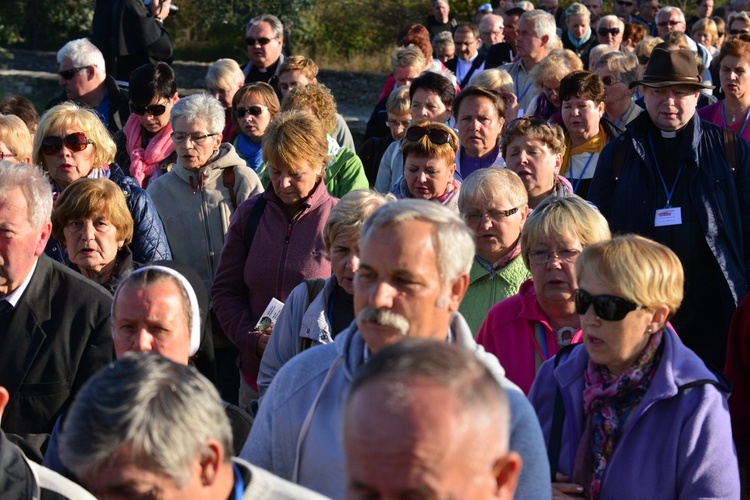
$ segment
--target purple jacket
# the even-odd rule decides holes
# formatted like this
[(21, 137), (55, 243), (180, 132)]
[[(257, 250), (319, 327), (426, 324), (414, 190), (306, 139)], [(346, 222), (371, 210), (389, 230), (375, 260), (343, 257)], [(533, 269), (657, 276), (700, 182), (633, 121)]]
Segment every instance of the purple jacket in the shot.
[[(665, 343), (662, 359), (649, 389), (629, 420), (607, 466), (600, 491), (600, 498), (672, 499), (677, 498), (740, 499), (739, 473), (732, 438), (725, 383), (706, 367), (697, 355), (683, 345), (672, 329), (668, 327), (663, 337)], [(560, 387), (566, 415), (564, 423), (558, 470), (569, 477), (573, 476), (572, 468), (585, 421), (582, 395), (584, 387), (583, 373), (589, 358), (583, 345), (578, 345), (563, 357), (555, 369), (553, 358), (544, 364), (537, 375), (529, 396), (539, 418), (545, 439), (549, 443), (556, 390)]]
[[(329, 194), (321, 181), (291, 221), (284, 211), (280, 201), (270, 186), (264, 193), (251, 197), (239, 205), (229, 227), (212, 289), (214, 309), (227, 336), (240, 349), (240, 369), (255, 382), (261, 361), (256, 354), (257, 335), (252, 333), (261, 315), (272, 298), (285, 302), (290, 292), (306, 278), (329, 278), (332, 273), (331, 262), (327, 260), (323, 234), (323, 228), (332, 209), (339, 200)], [(245, 247), (244, 234), (255, 201), (261, 196), (265, 196), (267, 203), (255, 233), (250, 251)]]

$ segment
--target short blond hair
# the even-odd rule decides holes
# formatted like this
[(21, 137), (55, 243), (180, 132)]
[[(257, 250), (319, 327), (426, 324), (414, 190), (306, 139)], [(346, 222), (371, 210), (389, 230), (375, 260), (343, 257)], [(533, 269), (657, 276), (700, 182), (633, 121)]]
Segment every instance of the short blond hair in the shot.
[(15, 156), (15, 161), (20, 162), (26, 158), (31, 159), (33, 148), (33, 141), (28, 128), (20, 117), (13, 115), (0, 115), (0, 139)]
[(682, 302), (684, 287), (684, 272), (681, 262), (674, 252), (664, 245), (635, 234), (617, 236), (609, 240), (592, 244), (585, 249), (577, 259), (575, 266), (579, 283), (586, 274), (594, 276), (613, 289), (615, 294), (652, 310), (664, 304), (669, 308), (669, 318), (673, 317)]
[(332, 210), (326, 222), (323, 233), (326, 250), (330, 253), (334, 241), (340, 236), (359, 241), (360, 230), (366, 218), (378, 208), (386, 203), (396, 200), (392, 195), (386, 196), (373, 190), (354, 190), (344, 195)]
[(264, 135), (262, 148), (263, 160), (269, 165), (269, 171), (272, 166), (279, 167), (283, 166), (288, 168), (292, 174), (297, 173), (300, 160), (307, 162), (313, 170), (323, 178), (326, 166), (330, 158), (328, 154), (328, 144), (326, 133), (320, 120), (314, 115), (308, 112), (295, 110), (281, 112), (269, 125)]
[(238, 63), (234, 59), (226, 58), (216, 60), (209, 68), (205, 78), (208, 89), (219, 87), (224, 88), (233, 88), (244, 83), (245, 77), (243, 72)]
[(329, 88), (322, 84), (311, 84), (306, 86), (293, 88), (285, 95), (282, 101), (282, 111), (299, 110), (310, 111), (321, 121), (327, 134), (332, 136), (335, 131), (337, 122), (336, 117), (337, 109), (335, 99)]
[(570, 72), (583, 70), (583, 64), (580, 58), (575, 53), (568, 49), (562, 49), (560, 50), (554, 50), (550, 52), (537, 64), (532, 69), (529, 73), (531, 79), (537, 88), (541, 88), (545, 78), (555, 77), (560, 80)]
[(319, 68), (313, 60), (307, 57), (300, 55), (292, 55), (284, 60), (279, 67), (277, 74), (279, 76), (290, 71), (298, 71), (310, 80), (316, 79), (319, 72)]
[(528, 194), (524, 185), (519, 176), (509, 169), (501, 168), (481, 168), (470, 174), (461, 185), (458, 202), (459, 212), (463, 215), (472, 205), (493, 200), (507, 200), (514, 207), (522, 208), (528, 205)]
[(116, 146), (108, 131), (94, 111), (83, 107), (71, 101), (68, 101), (50, 108), (41, 118), (34, 137), (33, 156), (33, 162), (46, 168), (44, 161), (44, 156), (41, 151), (42, 142), (45, 137), (62, 133), (67, 129), (72, 129), (83, 133), (93, 142), (94, 154), (91, 163), (96, 167), (110, 164), (115, 160)]
[(492, 90), (499, 91), (514, 92), (514, 83), (510, 74), (505, 70), (497, 68), (493, 68), (489, 69), (486, 69), (473, 75), (468, 85), (482, 87)]
[(391, 59), (391, 65), (394, 71), (397, 67), (412, 68), (416, 68), (423, 72), (427, 66), (427, 61), (421, 49), (416, 45), (410, 43), (407, 47), (398, 47), (393, 53)]
[(572, 195), (565, 197), (553, 196), (545, 199), (531, 214), (527, 220), (521, 235), (521, 252), (524, 263), (530, 269), (529, 257), (530, 249), (545, 239), (578, 239), (584, 248), (594, 243), (610, 239), (611, 233), (607, 221), (598, 210), (577, 195)]
[(401, 114), (410, 114), (410, 107), (409, 86), (402, 86), (393, 90), (388, 97), (386, 103), (386, 110), (388, 113)]

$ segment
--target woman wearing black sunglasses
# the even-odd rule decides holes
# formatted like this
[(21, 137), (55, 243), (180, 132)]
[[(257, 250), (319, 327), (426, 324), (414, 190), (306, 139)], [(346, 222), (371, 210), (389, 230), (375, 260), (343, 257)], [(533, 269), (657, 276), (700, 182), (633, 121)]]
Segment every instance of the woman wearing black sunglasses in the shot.
[(267, 127), (280, 111), (280, 104), (274, 88), (263, 82), (258, 82), (241, 87), (235, 94), (232, 103), (232, 122), (240, 132), (234, 140), (233, 145), (238, 155), (247, 162), (247, 165), (260, 175), (264, 169), (262, 154), (262, 139)]
[(576, 309), (581, 318), (584, 344), (563, 351), (542, 367), (529, 395), (539, 417), (548, 444), (553, 477), (553, 492), (560, 498), (584, 495), (589, 498), (740, 498), (737, 458), (733, 446), (727, 402), (729, 388), (722, 377), (706, 367), (697, 355), (684, 346), (668, 322), (682, 302), (684, 280), (682, 267), (676, 255), (668, 247), (639, 236), (625, 235), (587, 247), (575, 262), (580, 284), (575, 297)]
[[(48, 173), (56, 197), (70, 184), (82, 178), (108, 178), (120, 187), (124, 194), (135, 225), (133, 239), (130, 246), (135, 262), (147, 263), (156, 260), (170, 260), (172, 256), (162, 223), (151, 198), (138, 184), (134, 178), (126, 176), (114, 161), (116, 146), (109, 133), (94, 111), (67, 101), (50, 109), (42, 116), (34, 139), (33, 162), (44, 167)], [(50, 239), (46, 251), (53, 258), (67, 264), (67, 258), (63, 255), (62, 248), (54, 239)]]
[(170, 136), (172, 129), (169, 120), (172, 107), (179, 100), (174, 72), (170, 66), (162, 62), (141, 66), (131, 73), (129, 87), (132, 113), (123, 129), (115, 134), (114, 138), (117, 148), (115, 160), (127, 174), (135, 178), (141, 187), (146, 187), (154, 179), (170, 170), (176, 161), (177, 155)]

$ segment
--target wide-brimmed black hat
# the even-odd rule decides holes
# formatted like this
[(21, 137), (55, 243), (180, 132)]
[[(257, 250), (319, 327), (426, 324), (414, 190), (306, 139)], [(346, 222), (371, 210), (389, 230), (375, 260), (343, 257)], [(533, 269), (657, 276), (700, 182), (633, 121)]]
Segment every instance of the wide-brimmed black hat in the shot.
[(642, 80), (631, 82), (629, 88), (641, 85), (657, 88), (679, 85), (688, 85), (700, 88), (713, 89), (714, 86), (702, 83), (702, 78), (698, 71), (695, 53), (688, 49), (666, 50), (658, 46), (653, 49), (644, 73)]

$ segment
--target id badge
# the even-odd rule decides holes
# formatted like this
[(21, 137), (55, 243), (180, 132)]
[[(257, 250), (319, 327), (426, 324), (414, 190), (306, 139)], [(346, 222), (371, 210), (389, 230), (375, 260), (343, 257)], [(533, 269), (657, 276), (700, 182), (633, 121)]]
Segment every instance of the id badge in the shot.
[(660, 227), (678, 225), (682, 225), (681, 211), (681, 207), (671, 207), (656, 210), (654, 223), (655, 227)]

